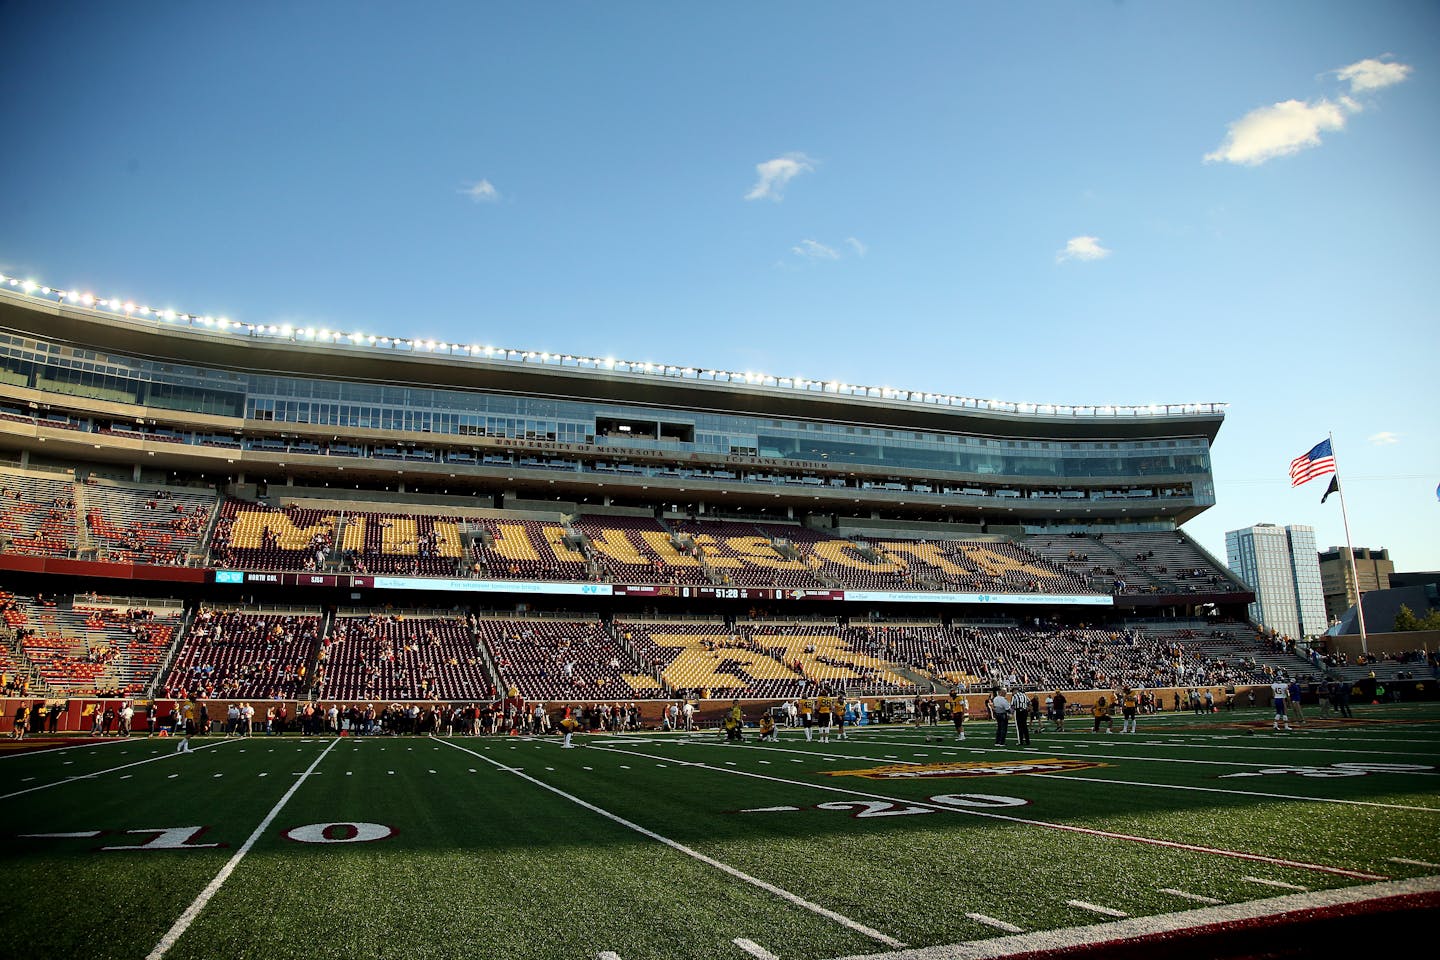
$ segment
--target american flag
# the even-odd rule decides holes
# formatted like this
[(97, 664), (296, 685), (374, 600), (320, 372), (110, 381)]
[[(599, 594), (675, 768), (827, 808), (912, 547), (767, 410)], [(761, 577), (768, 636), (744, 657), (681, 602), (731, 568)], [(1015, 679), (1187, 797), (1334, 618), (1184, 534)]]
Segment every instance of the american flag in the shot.
[(1289, 472), (1293, 488), (1325, 474), (1334, 473), (1336, 469), (1330, 440), (1328, 439), (1316, 445), (1305, 454), (1293, 460), (1290, 465)]

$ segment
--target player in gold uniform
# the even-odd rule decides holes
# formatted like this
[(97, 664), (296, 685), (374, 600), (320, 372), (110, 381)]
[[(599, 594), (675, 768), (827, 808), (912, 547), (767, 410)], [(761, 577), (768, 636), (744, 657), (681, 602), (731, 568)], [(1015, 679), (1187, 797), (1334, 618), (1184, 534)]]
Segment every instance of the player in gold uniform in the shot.
[(1094, 719), (1093, 732), (1099, 732), (1102, 722), (1106, 725), (1107, 733), (1113, 733), (1113, 708), (1104, 696), (1100, 696), (1092, 708), (1092, 715)]
[(955, 740), (960, 741), (965, 740), (964, 724), (967, 718), (968, 710), (967, 701), (952, 690), (949, 700), (950, 710), (956, 733)]
[(1129, 686), (1123, 688), (1121, 696), (1122, 714), (1122, 734), (1137, 733), (1139, 697)]
[(799, 699), (797, 705), (801, 718), (807, 743), (813, 739), (813, 702), (809, 696), (803, 694)]
[(822, 691), (816, 701), (816, 721), (819, 727), (820, 741), (828, 744), (833, 715), (833, 699), (828, 691)]

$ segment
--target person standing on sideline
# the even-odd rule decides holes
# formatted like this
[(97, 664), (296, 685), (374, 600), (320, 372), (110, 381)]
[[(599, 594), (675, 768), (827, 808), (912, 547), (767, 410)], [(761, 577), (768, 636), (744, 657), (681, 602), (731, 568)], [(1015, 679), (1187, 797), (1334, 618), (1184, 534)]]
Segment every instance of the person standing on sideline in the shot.
[(1017, 690), (1011, 698), (1011, 704), (1015, 719), (1016, 728), (1020, 746), (1030, 746), (1029, 724), (1028, 726), (1031, 706), (1030, 700), (1023, 690)]
[(1332, 692), (1336, 709), (1343, 718), (1354, 718), (1350, 707), (1351, 685), (1349, 681), (1342, 679), (1335, 682)]
[(1003, 690), (997, 690), (990, 703), (991, 712), (996, 722), (996, 738), (995, 742), (997, 746), (1006, 746), (1010, 716), (1012, 709), (1011, 701)]
[(1283, 729), (1287, 731), (1292, 729), (1289, 722), (1287, 710), (1287, 702), (1289, 691), (1288, 684), (1282, 679), (1277, 679), (1272, 685), (1272, 694), (1275, 714), (1274, 723), (1274, 730), (1280, 730), (1282, 721), (1284, 725)]
[(190, 743), (190, 738), (197, 732), (196, 707), (193, 697), (184, 703), (182, 707), (181, 736), (176, 749), (176, 753), (186, 753), (193, 752)]
[(813, 739), (813, 719), (812, 715), (813, 705), (808, 694), (802, 694), (797, 705), (807, 743)]
[(1062, 691), (1057, 690), (1054, 695), (1052, 720), (1055, 732), (1063, 732), (1066, 713), (1067, 700)]
[(833, 701), (827, 688), (823, 688), (816, 700), (816, 722), (819, 728), (820, 742), (828, 744), (833, 715)]
[(132, 705), (129, 701), (125, 701), (118, 713), (119, 726), (117, 735), (123, 737), (130, 737), (134, 712)]
[(842, 692), (836, 696), (834, 710), (838, 741), (847, 739), (845, 731), (847, 720), (847, 712), (850, 706), (845, 694)]
[(1304, 725), (1306, 721), (1302, 710), (1302, 689), (1297, 679), (1289, 683), (1286, 707), (1290, 718), (1300, 725)]
[(1127, 686), (1122, 689), (1121, 699), (1122, 711), (1122, 734), (1137, 733), (1138, 715), (1138, 697), (1131, 687)]

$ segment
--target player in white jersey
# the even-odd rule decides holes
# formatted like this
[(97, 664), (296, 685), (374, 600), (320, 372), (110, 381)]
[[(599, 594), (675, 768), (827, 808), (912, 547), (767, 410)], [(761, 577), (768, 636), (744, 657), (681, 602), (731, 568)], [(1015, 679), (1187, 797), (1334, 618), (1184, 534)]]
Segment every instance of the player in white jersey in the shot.
[(1289, 723), (1287, 712), (1287, 701), (1289, 694), (1288, 684), (1282, 679), (1277, 679), (1272, 685), (1272, 691), (1275, 714), (1274, 725), (1275, 730), (1281, 730), (1283, 721), (1283, 729), (1287, 731), (1292, 729)]

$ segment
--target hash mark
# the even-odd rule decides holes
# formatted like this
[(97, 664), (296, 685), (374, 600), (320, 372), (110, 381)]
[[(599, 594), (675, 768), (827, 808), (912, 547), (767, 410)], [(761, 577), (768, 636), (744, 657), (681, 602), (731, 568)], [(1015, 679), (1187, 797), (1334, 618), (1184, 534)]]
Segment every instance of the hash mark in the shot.
[(964, 916), (981, 923), (1009, 933), (1020, 933), (1024, 932), (1022, 928), (1006, 922), (977, 913), (968, 913)]
[(1308, 888), (1281, 881), (1246, 876), (1242, 878), (1246, 881), (1278, 888), (1304, 892), (1308, 892)]
[(1127, 913), (1107, 907), (1078, 900), (1067, 900), (1067, 905), (1108, 916), (1119, 918), (1128, 917)]

